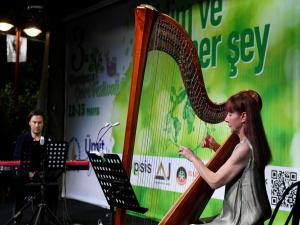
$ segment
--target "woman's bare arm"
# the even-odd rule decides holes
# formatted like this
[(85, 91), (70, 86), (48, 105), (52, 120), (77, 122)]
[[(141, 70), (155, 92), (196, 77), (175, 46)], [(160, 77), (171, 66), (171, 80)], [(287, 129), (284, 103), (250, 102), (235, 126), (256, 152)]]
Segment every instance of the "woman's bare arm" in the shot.
[(207, 182), (212, 189), (216, 189), (222, 186), (227, 184), (245, 168), (248, 162), (249, 158), (250, 149), (247, 144), (242, 144), (236, 148), (228, 160), (222, 165), (216, 173), (207, 168), (205, 164), (187, 147), (179, 147), (179, 154), (185, 156), (188, 160), (192, 162), (202, 178)]

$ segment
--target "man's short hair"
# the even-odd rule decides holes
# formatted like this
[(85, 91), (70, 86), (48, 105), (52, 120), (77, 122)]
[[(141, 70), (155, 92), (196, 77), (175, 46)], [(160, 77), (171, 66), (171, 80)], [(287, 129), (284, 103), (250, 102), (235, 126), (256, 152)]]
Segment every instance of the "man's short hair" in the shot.
[(36, 109), (34, 110), (29, 113), (27, 119), (29, 123), (31, 119), (33, 116), (42, 116), (43, 117), (43, 121), (45, 121), (45, 115), (43, 111), (41, 110)]

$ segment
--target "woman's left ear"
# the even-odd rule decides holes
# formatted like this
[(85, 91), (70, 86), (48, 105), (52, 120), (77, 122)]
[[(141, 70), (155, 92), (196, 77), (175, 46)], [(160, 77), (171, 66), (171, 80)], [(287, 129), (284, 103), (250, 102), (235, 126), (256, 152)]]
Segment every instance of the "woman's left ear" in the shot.
[(241, 118), (242, 122), (246, 122), (247, 118), (247, 116), (246, 112), (244, 112), (241, 114)]

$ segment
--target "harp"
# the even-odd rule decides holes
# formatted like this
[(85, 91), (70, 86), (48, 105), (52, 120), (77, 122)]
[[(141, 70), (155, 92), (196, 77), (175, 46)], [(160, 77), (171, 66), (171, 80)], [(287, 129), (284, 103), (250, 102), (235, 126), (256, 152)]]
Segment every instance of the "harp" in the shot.
[[(142, 87), (144, 70), (148, 52), (154, 50), (162, 51), (168, 54), (175, 60), (179, 67), (184, 85), (191, 105), (196, 115), (202, 120), (206, 122), (215, 124), (224, 121), (226, 114), (225, 106), (226, 102), (219, 104), (215, 104), (208, 98), (204, 83), (197, 53), (192, 41), (186, 31), (174, 20), (170, 17), (157, 11), (152, 7), (141, 5), (135, 9), (135, 37), (131, 87), (123, 152), (123, 165), (128, 175), (130, 175), (137, 124), (138, 114)], [(201, 177), (197, 177), (190, 187), (185, 191), (161, 221), (158, 225), (187, 225), (194, 222), (200, 215), (213, 193), (213, 191)], [(220, 166), (226, 161), (235, 145), (238, 143), (238, 137), (232, 133), (222, 146), (217, 151), (214, 157), (209, 161), (208, 166), (212, 171), (217, 171)], [(115, 219), (115, 225), (121, 225), (125, 224), (125, 211), (117, 208)], [(191, 199), (194, 199), (191, 205)]]

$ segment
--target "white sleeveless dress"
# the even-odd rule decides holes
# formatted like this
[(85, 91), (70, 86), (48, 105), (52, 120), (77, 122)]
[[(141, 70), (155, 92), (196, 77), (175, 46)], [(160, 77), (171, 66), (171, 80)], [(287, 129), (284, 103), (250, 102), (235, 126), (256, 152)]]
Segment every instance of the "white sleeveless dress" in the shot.
[(249, 161), (246, 167), (237, 178), (230, 183), (226, 185), (223, 206), (221, 213), (212, 219), (204, 219), (200, 220), (201, 224), (214, 225), (263, 225), (264, 221), (268, 219), (271, 215), (271, 208), (268, 199), (265, 184), (265, 180), (264, 171), (259, 170), (256, 166), (254, 162), (254, 155), (252, 146), (248, 140), (249, 139), (244, 139), (235, 147), (234, 151), (242, 144), (248, 144), (251, 150), (251, 154), (249, 158)]

